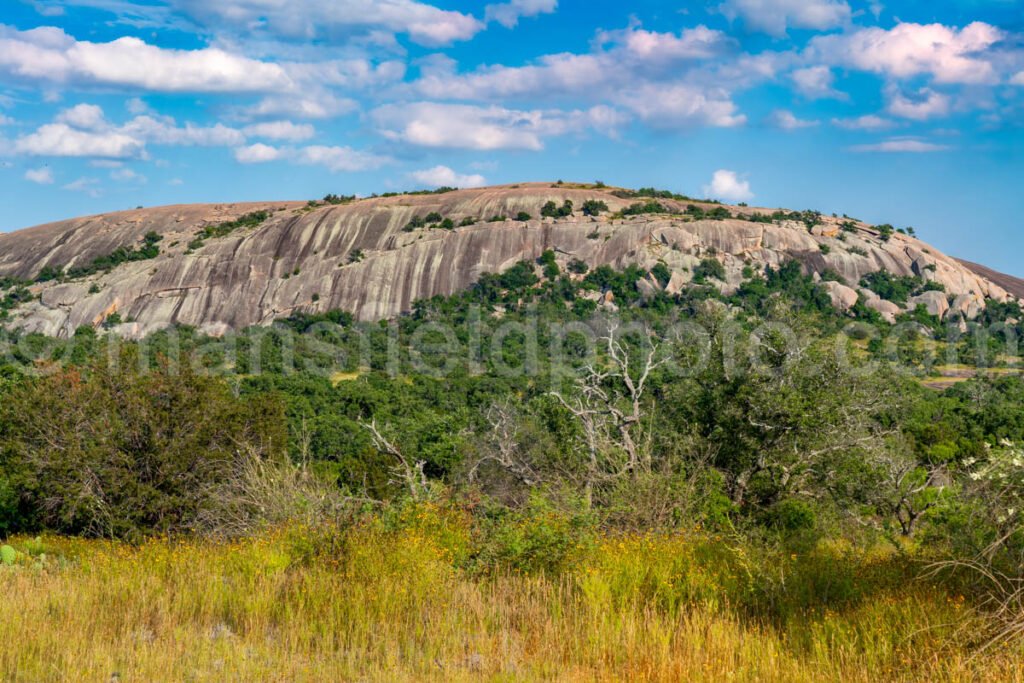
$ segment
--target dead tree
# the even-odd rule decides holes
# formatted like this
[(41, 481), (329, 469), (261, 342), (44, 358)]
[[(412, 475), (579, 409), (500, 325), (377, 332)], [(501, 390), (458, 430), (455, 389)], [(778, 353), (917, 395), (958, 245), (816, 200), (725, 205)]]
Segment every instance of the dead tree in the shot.
[(359, 424), (370, 432), (374, 448), (383, 454), (393, 458), (397, 461), (391, 469), (396, 479), (392, 479), (390, 483), (401, 485), (408, 490), (412, 499), (418, 502), (424, 500), (429, 494), (429, 485), (424, 470), (426, 462), (422, 460), (414, 460), (407, 457), (394, 444), (381, 434), (374, 419), (369, 423), (360, 420)]
[(469, 472), (468, 477), (470, 482), (475, 481), (479, 468), (485, 463), (493, 463), (510, 474), (525, 486), (534, 486), (540, 483), (541, 477), (535, 469), (522, 455), (520, 435), (520, 418), (510, 399), (500, 403), (496, 403), (489, 408), (485, 417), (489, 426), (484, 454), (476, 460)]
[(550, 393), (575, 418), (583, 433), (588, 456), (587, 471), (585, 478), (585, 494), (589, 504), (592, 500), (594, 487), (599, 483), (650, 470), (651, 460), (649, 449), (642, 445), (640, 432), (645, 411), (643, 399), (651, 373), (665, 362), (666, 358), (658, 359), (660, 344), (652, 339), (653, 335), (648, 328), (644, 330), (643, 340), (646, 346), (641, 363), (635, 368), (628, 349), (617, 336), (618, 324), (613, 322), (604, 338), (607, 367), (587, 366), (573, 381), (573, 391), (566, 395), (558, 391)]

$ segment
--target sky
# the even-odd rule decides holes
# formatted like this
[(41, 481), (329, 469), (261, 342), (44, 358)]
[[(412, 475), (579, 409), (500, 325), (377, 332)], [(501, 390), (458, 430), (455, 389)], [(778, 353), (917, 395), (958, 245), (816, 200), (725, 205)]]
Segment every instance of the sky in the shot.
[(1024, 277), (1024, 0), (715, 0), (711, 3), (595, 0), (497, 0), (493, 3), (429, 0), (0, 0), (0, 231), (104, 211), (177, 203), (299, 199), (447, 186), (466, 187), (537, 180), (596, 181), (630, 187), (648, 186), (754, 205), (818, 210), (915, 229), (923, 239), (952, 254)]

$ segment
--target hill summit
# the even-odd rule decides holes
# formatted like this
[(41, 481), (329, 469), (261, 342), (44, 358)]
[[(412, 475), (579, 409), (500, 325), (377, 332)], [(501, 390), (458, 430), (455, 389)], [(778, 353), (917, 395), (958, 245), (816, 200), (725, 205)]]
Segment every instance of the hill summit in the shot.
[[(535, 261), (550, 251), (563, 271), (597, 266), (660, 268), (639, 282), (643, 291), (677, 293), (698, 278), (728, 294), (759, 271), (795, 260), (826, 288), (836, 308), (847, 309), (861, 302), (889, 320), (920, 305), (939, 318), (973, 319), (989, 302), (1024, 298), (1024, 281), (946, 256), (910, 234), (844, 217), (715, 203), (666, 192), (563, 183), (526, 183), (469, 190), (449, 190), (362, 198), (330, 196), (319, 202), (269, 202), (173, 206), (133, 210), (62, 221), (0, 235), (0, 284), (4, 291), (2, 316), (5, 327), (67, 338), (80, 326), (104, 326), (134, 338), (173, 324), (191, 325), (212, 334), (269, 323), (297, 312), (313, 313), (341, 309), (363, 320), (390, 318), (409, 310), (416, 300), (455, 293), (472, 285), (483, 274), (501, 272), (522, 261)], [(864, 282), (877, 272), (921, 283), (905, 301), (888, 300)], [(615, 307), (610, 297), (601, 297), (602, 306)]]

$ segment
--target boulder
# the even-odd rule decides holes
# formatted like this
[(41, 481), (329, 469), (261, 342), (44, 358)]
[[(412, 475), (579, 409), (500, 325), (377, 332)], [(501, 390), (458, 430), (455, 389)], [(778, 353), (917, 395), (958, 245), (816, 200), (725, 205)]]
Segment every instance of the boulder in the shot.
[(968, 294), (962, 294), (955, 298), (951, 308), (952, 312), (960, 314), (964, 319), (969, 320), (976, 318), (982, 309), (982, 302), (975, 296)]
[(832, 301), (832, 305), (840, 310), (845, 311), (850, 309), (857, 303), (859, 296), (857, 290), (835, 281), (829, 281), (822, 284)]
[(888, 322), (895, 323), (897, 314), (898, 315), (904, 311), (898, 304), (876, 297), (865, 302), (868, 307), (876, 311)]
[(918, 305), (924, 305), (930, 315), (938, 316), (942, 320), (951, 307), (945, 292), (935, 291), (929, 291), (908, 299), (907, 310), (911, 311), (915, 310)]

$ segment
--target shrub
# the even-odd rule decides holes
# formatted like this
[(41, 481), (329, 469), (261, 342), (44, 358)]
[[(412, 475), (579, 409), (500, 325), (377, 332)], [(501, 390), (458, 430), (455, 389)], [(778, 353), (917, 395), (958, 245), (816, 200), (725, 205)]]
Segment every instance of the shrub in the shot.
[(565, 200), (562, 206), (560, 207), (553, 201), (549, 201), (544, 204), (541, 211), (541, 215), (544, 217), (558, 218), (571, 216), (573, 213), (573, 203), (569, 200)]
[(713, 278), (722, 281), (726, 280), (726, 271), (724, 266), (721, 262), (714, 258), (708, 258), (703, 260), (694, 270), (693, 277), (693, 282), (699, 284), (705, 284), (709, 278)]
[(355, 195), (350, 195), (346, 196), (344, 195), (328, 194), (323, 198), (323, 202), (330, 205), (338, 205), (352, 202), (356, 199)]
[(459, 227), (466, 227), (475, 225), (477, 223), (477, 219), (473, 217), (464, 217), (459, 223)]
[(569, 272), (581, 275), (586, 274), (589, 269), (589, 267), (584, 261), (573, 258), (567, 265)]
[(515, 220), (521, 222), (526, 222), (532, 220), (532, 216), (527, 212), (521, 211), (517, 213)]
[(440, 223), (444, 218), (440, 213), (436, 212), (432, 212), (427, 214), (424, 218), (425, 224), (433, 224)]
[(237, 399), (226, 381), (197, 374), (190, 360), (175, 366), (163, 362), (151, 371), (140, 369), (140, 360), (134, 347), (126, 347), (114, 363), (98, 361), (84, 370), (62, 370), (42, 378), (21, 382), (0, 405), (0, 419), (5, 426), (3, 469), (31, 518), (24, 526), (41, 526), (65, 533), (131, 538), (153, 533), (177, 533), (189, 530), (199, 512), (209, 505), (214, 486), (230, 475), (240, 453), (280, 454), (286, 443), (283, 408), (273, 397)]
[(604, 201), (591, 199), (584, 202), (582, 206), (582, 211), (585, 216), (599, 216), (602, 212), (606, 212), (610, 209)]
[(624, 216), (630, 216), (660, 213), (671, 213), (671, 210), (657, 201), (651, 201), (644, 203), (635, 203), (624, 209), (620, 213)]
[(560, 273), (559, 265), (557, 265), (556, 258), (554, 251), (549, 249), (544, 252), (538, 260), (538, 263), (543, 266), (543, 270), (545, 277), (549, 280), (553, 280), (557, 278)]

